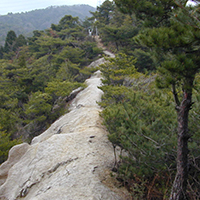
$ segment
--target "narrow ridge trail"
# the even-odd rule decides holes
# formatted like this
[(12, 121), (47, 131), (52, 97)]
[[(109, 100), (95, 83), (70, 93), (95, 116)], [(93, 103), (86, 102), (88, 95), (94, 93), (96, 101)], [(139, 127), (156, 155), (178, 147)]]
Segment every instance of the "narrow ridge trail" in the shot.
[(99, 36), (95, 36), (95, 40), (97, 43), (98, 48), (104, 49), (103, 50), (104, 54), (105, 54), (110, 57), (114, 58), (115, 56), (115, 55), (106, 49), (106, 48), (101, 41), (100, 37)]
[(30, 145), (25, 143), (15, 146), (10, 150), (8, 160), (0, 166), (0, 200), (15, 200), (19, 199), (30, 200), (125, 200), (132, 199), (125, 188), (119, 187), (119, 183), (115, 179), (110, 176), (114, 161), (113, 147), (107, 138), (107, 133), (105, 129), (101, 124), (102, 120), (99, 115), (101, 109), (97, 102), (101, 101), (101, 97), (103, 93), (98, 87), (102, 85), (101, 78), (101, 71), (96, 71), (91, 78), (86, 80), (87, 88), (80, 92), (71, 103), (70, 108), (70, 112), (62, 116), (55, 122), (43, 133), (33, 139)]

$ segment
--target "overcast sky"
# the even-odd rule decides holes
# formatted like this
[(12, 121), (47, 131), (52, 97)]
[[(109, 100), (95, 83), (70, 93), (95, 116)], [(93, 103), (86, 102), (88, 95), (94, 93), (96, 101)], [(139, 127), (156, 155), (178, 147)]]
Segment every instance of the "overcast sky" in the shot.
[(4, 15), (11, 12), (13, 13), (29, 11), (48, 7), (52, 5), (67, 5), (82, 4), (86, 4), (96, 7), (99, 2), (103, 2), (103, 0), (63, 0), (0, 0), (0, 15)]

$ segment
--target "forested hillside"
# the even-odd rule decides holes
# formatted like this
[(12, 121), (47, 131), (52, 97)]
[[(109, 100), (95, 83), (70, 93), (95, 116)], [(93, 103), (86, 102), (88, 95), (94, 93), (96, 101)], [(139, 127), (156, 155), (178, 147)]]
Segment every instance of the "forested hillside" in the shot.
[(2, 118), (0, 122), (1, 137), (0, 150), (1, 161), (5, 160), (9, 148), (15, 143), (29, 140), (43, 131), (64, 112), (67, 112), (66, 100), (71, 91), (80, 86), (84, 87), (83, 81), (96, 69), (87, 68), (88, 64), (102, 55), (102, 50), (98, 48), (93, 36), (98, 34), (105, 47), (116, 54), (116, 58), (105, 58), (109, 61), (99, 67), (104, 76), (102, 89), (104, 93), (100, 106), (104, 109), (101, 115), (104, 119), (103, 123), (109, 132), (108, 136), (113, 145), (114, 154), (117, 148), (121, 150), (121, 159), (115, 161), (112, 175), (131, 192), (133, 199), (160, 199), (181, 200), (190, 199), (195, 200), (200, 199), (200, 95), (200, 56), (200, 38), (199, 3), (195, 6), (188, 6), (186, 1), (180, 2), (164, 0), (144, 0), (139, 2), (126, 0), (117, 0), (111, 1), (107, 0), (95, 11), (91, 12), (92, 16), (81, 23), (76, 17), (67, 15), (57, 24), (52, 24), (50, 28), (43, 31), (35, 30), (33, 36), (26, 39), (23, 35), (18, 35), (11, 29), (6, 36), (5, 45), (1, 47), (0, 74), (0, 114)]
[(0, 71), (0, 114), (1, 118), (0, 123), (1, 136), (0, 147), (0, 158), (1, 162), (5, 160), (9, 149), (12, 145), (22, 141), (28, 141), (48, 128), (50, 124), (54, 121), (61, 115), (67, 111), (67, 101), (71, 100), (66, 98), (75, 89), (79, 87), (84, 87), (83, 81), (90, 76), (91, 69), (86, 68), (102, 51), (97, 46), (92, 37), (88, 37), (88, 29), (81, 24), (78, 18), (67, 15), (62, 18), (58, 24), (52, 24), (51, 28), (44, 31), (33, 31), (34, 35), (26, 39), (22, 34), (17, 37), (14, 31), (9, 31), (6, 38), (5, 46), (1, 48)]
[(3, 45), (8, 31), (13, 30), (14, 30), (17, 35), (23, 34), (25, 36), (32, 36), (32, 31), (37, 30), (44, 30), (50, 27), (52, 23), (57, 24), (58, 24), (62, 17), (66, 15), (71, 15), (74, 17), (79, 17), (79, 19), (83, 20), (87, 17), (91, 17), (90, 11), (95, 11), (95, 8), (92, 7), (88, 5), (75, 5), (73, 6), (52, 6), (45, 9), (41, 9), (35, 10), (29, 12), (19, 13), (14, 14), (10, 13), (9, 14), (0, 16), (0, 44)]

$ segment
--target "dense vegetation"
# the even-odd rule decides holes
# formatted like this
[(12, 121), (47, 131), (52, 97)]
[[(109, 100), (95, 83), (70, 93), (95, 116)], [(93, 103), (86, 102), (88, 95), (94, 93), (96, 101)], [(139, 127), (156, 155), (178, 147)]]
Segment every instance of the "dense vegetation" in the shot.
[(37, 30), (44, 30), (50, 27), (52, 23), (57, 24), (58, 24), (62, 17), (66, 15), (70, 15), (74, 17), (79, 17), (80, 20), (84, 20), (86, 17), (90, 17), (91, 16), (90, 11), (95, 11), (95, 8), (92, 7), (88, 5), (76, 5), (72, 6), (52, 6), (45, 9), (34, 10), (29, 12), (19, 13), (14, 14), (10, 13), (6, 15), (0, 15), (0, 45), (4, 45), (4, 42), (8, 31), (13, 30), (14, 30), (17, 35), (21, 34), (25, 36), (32, 36), (32, 31)]
[(98, 20), (94, 25), (98, 27), (103, 42), (113, 51), (119, 53), (117, 57), (101, 67), (105, 78), (103, 87), (104, 95), (101, 105), (105, 108), (102, 114), (106, 126), (110, 134), (109, 138), (114, 148), (121, 147), (123, 153), (121, 160), (113, 170), (118, 172), (117, 178), (125, 183), (133, 195), (133, 199), (200, 199), (200, 156), (199, 105), (199, 74), (200, 64), (199, 49), (200, 34), (199, 5), (191, 7), (187, 5), (187, 1), (176, 2), (160, 0), (156, 1), (146, 0), (142, 1), (116, 0), (114, 2), (106, 1), (91, 14)]
[[(103, 100), (100, 104), (104, 109), (102, 115), (104, 119), (104, 124), (107, 128), (109, 133), (108, 137), (112, 143), (114, 148), (119, 147), (122, 151), (121, 160), (118, 160), (113, 170), (117, 173), (117, 179), (121, 181), (130, 190), (133, 195), (133, 199), (168, 199), (169, 197), (176, 170), (177, 131), (177, 118), (173, 99), (173, 95), (170, 88), (160, 89), (156, 86), (156, 74), (145, 74), (137, 72), (134, 63), (136, 62), (134, 58), (127, 57), (125, 54), (120, 54), (114, 59), (109, 59), (111, 62), (101, 66), (101, 69), (105, 77), (103, 89), (104, 93)], [(189, 186), (188, 191), (189, 199), (198, 199), (199, 193), (199, 178), (200, 174), (199, 167), (199, 157), (200, 133), (199, 128), (200, 100), (199, 89), (194, 91), (193, 99), (195, 103), (190, 114), (190, 124), (189, 128), (193, 135), (189, 145), (190, 152), (189, 159)], [(200, 88), (199, 76), (195, 87)]]
[(101, 51), (91, 37), (88, 37), (88, 32), (79, 21), (78, 17), (74, 17), (67, 15), (60, 20), (59, 24), (52, 24), (50, 28), (45, 31), (34, 31), (33, 36), (26, 39), (23, 35), (17, 36), (13, 30), (9, 31), (7, 35), (4, 47), (1, 48), (0, 71), (0, 114), (1, 118), (0, 123), (0, 162), (5, 160), (10, 147), (19, 142), (24, 141), (29, 141), (35, 136), (42, 132), (54, 121), (67, 110), (66, 101), (66, 97), (75, 89), (81, 86), (84, 87), (83, 81), (90, 75), (90, 71), (84, 68), (90, 64), (93, 60), (97, 58)]

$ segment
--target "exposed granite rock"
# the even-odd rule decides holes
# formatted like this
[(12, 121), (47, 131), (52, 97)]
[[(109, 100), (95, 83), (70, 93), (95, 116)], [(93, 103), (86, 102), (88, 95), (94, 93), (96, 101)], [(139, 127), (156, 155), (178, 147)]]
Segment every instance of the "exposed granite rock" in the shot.
[(17, 145), (12, 148), (11, 149), (9, 152), (9, 156), (7, 161), (3, 163), (0, 167), (0, 185), (1, 185), (6, 181), (8, 174), (9, 171), (12, 166), (17, 163), (26, 152), (29, 148), (31, 146), (26, 143), (21, 144)]
[[(104, 57), (100, 58), (93, 62), (88, 66), (88, 68), (92, 68), (97, 67), (102, 64), (106, 61)], [(109, 51), (105, 50), (103, 52), (105, 55), (110, 57), (113, 58), (115, 57), (115, 55)]]
[(104, 52), (104, 54), (112, 58), (116, 57), (114, 56), (116, 55), (107, 50), (102, 51)]
[(2, 184), (0, 188), (0, 199), (17, 200), (15, 199), (34, 200), (100, 200), (98, 199), (106, 200), (131, 199), (127, 191), (122, 187), (120, 188), (115, 185), (116, 181), (109, 176), (114, 163), (114, 158), (112, 146), (107, 138), (107, 132), (101, 124), (101, 119), (99, 115), (102, 109), (98, 106), (97, 102), (101, 100), (102, 91), (97, 87), (101, 85), (101, 72), (97, 71), (91, 78), (85, 82), (89, 86), (78, 94), (71, 104), (70, 112), (63, 116), (50, 126), (51, 127), (42, 134), (33, 139), (31, 145), (23, 144), (13, 147), (10, 151), (8, 160), (0, 166), (0, 179)]

